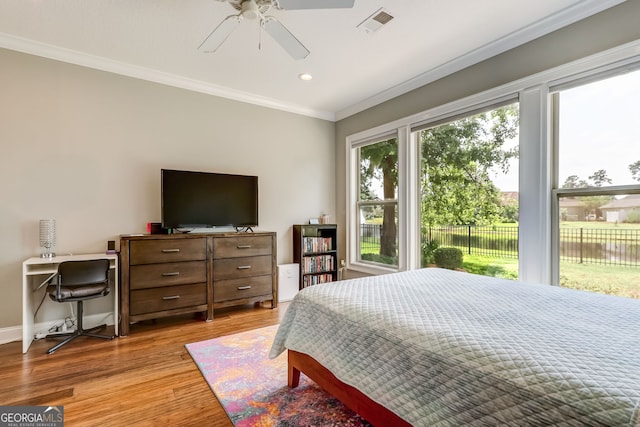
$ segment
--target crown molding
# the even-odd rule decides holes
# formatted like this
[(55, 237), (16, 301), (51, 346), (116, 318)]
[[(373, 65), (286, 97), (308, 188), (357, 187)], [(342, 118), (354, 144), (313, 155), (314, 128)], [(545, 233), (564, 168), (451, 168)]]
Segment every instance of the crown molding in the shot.
[(260, 96), (246, 92), (235, 90), (225, 87), (160, 71), (134, 65), (127, 63), (35, 41), (0, 32), (0, 47), (33, 55), (107, 72), (206, 94), (292, 113), (335, 122), (335, 113), (317, 110), (301, 106), (285, 103), (279, 100)]
[(213, 84), (135, 65), (43, 43), (0, 32), (0, 47), (42, 57), (130, 77), (265, 107), (334, 122), (358, 113), (456, 72), (549, 33), (624, 2), (625, 0), (584, 0), (557, 13), (439, 66), (336, 112), (318, 110)]
[(593, 15), (607, 9), (622, 3), (627, 0), (586, 0), (568, 7), (561, 11), (545, 18), (474, 50), (388, 89), (334, 113), (336, 121), (343, 119), (418, 88), (497, 55)]

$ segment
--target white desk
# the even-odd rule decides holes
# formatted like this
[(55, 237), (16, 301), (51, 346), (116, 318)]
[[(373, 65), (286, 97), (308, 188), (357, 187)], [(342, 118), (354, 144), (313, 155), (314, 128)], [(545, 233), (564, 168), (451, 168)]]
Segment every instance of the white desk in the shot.
[[(22, 349), (23, 353), (26, 353), (34, 338), (34, 332), (35, 301), (38, 301), (43, 297), (35, 298), (37, 292), (48, 278), (57, 271), (58, 265), (64, 261), (103, 259), (110, 259), (110, 268), (114, 270), (112, 292), (114, 296), (114, 306), (113, 315), (115, 331), (115, 335), (118, 336), (118, 328), (119, 318), (118, 303), (119, 299), (118, 292), (118, 258), (117, 254), (102, 254), (85, 254), (58, 256), (51, 258), (33, 257), (28, 259), (23, 262), (23, 296)], [(42, 293), (38, 291), (38, 296)]]

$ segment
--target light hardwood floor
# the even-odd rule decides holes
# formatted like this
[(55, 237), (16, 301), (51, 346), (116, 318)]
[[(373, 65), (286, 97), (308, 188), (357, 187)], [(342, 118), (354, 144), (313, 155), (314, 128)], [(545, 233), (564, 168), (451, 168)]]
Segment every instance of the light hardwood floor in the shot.
[(286, 302), (274, 309), (250, 306), (216, 310), (213, 322), (205, 322), (192, 316), (179, 316), (132, 325), (130, 336), (109, 341), (81, 337), (49, 356), (45, 352), (55, 341), (38, 340), (33, 343), (26, 354), (21, 354), (21, 341), (0, 345), (0, 405), (64, 405), (65, 426), (233, 426), (186, 350), (185, 344), (271, 325), (278, 324), (287, 307)]

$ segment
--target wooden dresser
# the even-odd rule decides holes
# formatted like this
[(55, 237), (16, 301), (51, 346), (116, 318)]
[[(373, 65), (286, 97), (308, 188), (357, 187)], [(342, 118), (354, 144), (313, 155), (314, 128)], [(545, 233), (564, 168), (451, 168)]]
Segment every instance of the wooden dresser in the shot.
[(120, 279), (121, 291), (120, 336), (128, 336), (130, 323), (145, 320), (186, 313), (204, 312), (207, 320), (212, 320), (214, 308), (270, 301), (272, 309), (277, 306), (276, 255), (276, 234), (272, 232), (256, 232), (252, 233), (207, 233), (160, 235), (133, 235), (121, 236), (120, 251)]

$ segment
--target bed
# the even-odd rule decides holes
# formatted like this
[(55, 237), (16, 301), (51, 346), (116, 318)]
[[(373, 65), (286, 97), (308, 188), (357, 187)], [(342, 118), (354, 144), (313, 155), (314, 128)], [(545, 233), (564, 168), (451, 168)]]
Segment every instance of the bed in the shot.
[(275, 357), (285, 351), (289, 353), (289, 386), (296, 386), (299, 372), (303, 372), (375, 425), (453, 426), (482, 425), (640, 426), (640, 300), (598, 294), (545, 285), (530, 284), (435, 268), (429, 268), (318, 285), (301, 290), (289, 305), (272, 345), (269, 357)]

